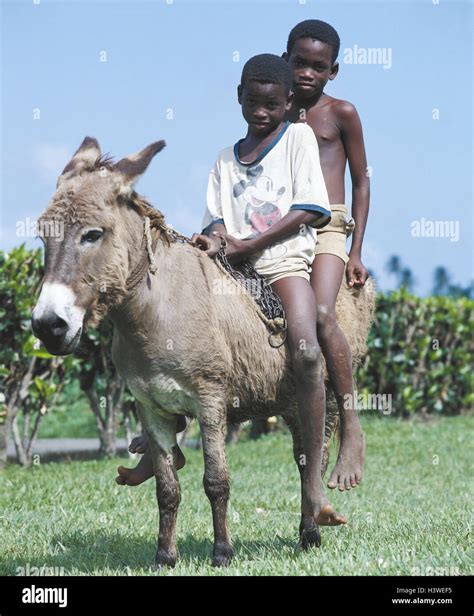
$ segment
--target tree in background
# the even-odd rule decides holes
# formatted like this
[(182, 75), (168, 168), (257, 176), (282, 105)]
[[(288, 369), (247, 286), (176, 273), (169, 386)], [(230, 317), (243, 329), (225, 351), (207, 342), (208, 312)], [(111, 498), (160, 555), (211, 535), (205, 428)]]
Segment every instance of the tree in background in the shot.
[(131, 435), (131, 421), (133, 398), (126, 392), (124, 383), (118, 375), (112, 362), (110, 350), (113, 330), (111, 323), (106, 319), (97, 330), (92, 330), (83, 336), (80, 347), (76, 355), (64, 357), (54, 357), (40, 347), (31, 330), (31, 314), (36, 303), (43, 274), (42, 249), (28, 250), (23, 245), (5, 253), (0, 250), (0, 329), (2, 340), (0, 353), (0, 468), (6, 464), (9, 436), (13, 437), (18, 461), (25, 466), (31, 465), (33, 457), (33, 446), (44, 417), (57, 400), (64, 387), (77, 377), (94, 414), (100, 443), (100, 454), (106, 456), (114, 455), (116, 451), (116, 438), (119, 421), (123, 423), (129, 439)]
[(122, 415), (128, 439), (130, 435), (130, 418), (133, 399), (126, 391), (124, 382), (117, 372), (111, 358), (111, 345), (113, 333), (113, 326), (109, 320), (105, 319), (96, 330), (90, 330), (82, 337), (80, 345), (75, 355), (79, 360), (75, 366), (75, 375), (79, 380), (81, 389), (87, 397), (92, 411), (95, 417), (100, 443), (100, 454), (104, 456), (113, 456), (116, 452), (116, 441), (118, 426)]
[(439, 296), (448, 295), (454, 297), (461, 297), (474, 298), (474, 285), (473, 281), (469, 286), (465, 287), (452, 283), (450, 274), (449, 273), (444, 266), (439, 266), (434, 270), (433, 277), (433, 282), (432, 295)]
[(439, 265), (435, 270), (433, 274), (433, 285), (432, 294), (436, 296), (445, 295), (449, 294), (450, 281), (450, 277), (445, 267)]
[[(438, 266), (433, 273), (433, 286), (431, 292), (433, 296), (450, 296), (456, 298), (466, 297), (466, 298), (474, 299), (474, 282), (472, 282), (466, 287), (453, 283), (450, 274), (444, 266)], [(387, 262), (385, 268), (388, 272), (396, 277), (398, 288), (412, 291), (415, 284), (415, 280), (412, 271), (402, 263), (401, 258), (397, 255), (392, 255)]]
[(18, 461), (25, 466), (32, 465), (33, 445), (41, 424), (48, 410), (54, 403), (71, 374), (72, 358), (55, 358), (45, 351), (40, 349), (31, 331), (30, 320), (42, 274), (42, 265), (41, 250), (29, 251), (23, 245), (12, 250), (8, 255), (0, 251), (0, 329), (2, 340), (0, 351), (0, 385), (2, 404), (0, 415), (0, 467), (5, 466), (9, 436), (13, 435)]
[(389, 259), (386, 265), (386, 268), (388, 272), (396, 277), (397, 279), (398, 288), (402, 288), (411, 291), (415, 283), (415, 280), (411, 270), (407, 267), (402, 264), (400, 257), (396, 255), (392, 255)]

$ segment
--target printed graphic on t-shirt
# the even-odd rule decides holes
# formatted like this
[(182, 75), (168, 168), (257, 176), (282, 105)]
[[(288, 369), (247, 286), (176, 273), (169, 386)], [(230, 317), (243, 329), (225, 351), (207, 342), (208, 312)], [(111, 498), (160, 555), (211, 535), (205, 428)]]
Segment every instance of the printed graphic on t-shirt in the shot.
[[(233, 195), (245, 206), (245, 221), (251, 228), (251, 233), (247, 239), (252, 239), (264, 232), (282, 218), (281, 210), (278, 204), (279, 199), (285, 192), (285, 186), (276, 188), (271, 177), (265, 175), (263, 165), (259, 165), (246, 170), (247, 181), (241, 180), (233, 185)], [(285, 246), (278, 244), (266, 250), (268, 251), (264, 260), (271, 260), (281, 258), (286, 252)]]

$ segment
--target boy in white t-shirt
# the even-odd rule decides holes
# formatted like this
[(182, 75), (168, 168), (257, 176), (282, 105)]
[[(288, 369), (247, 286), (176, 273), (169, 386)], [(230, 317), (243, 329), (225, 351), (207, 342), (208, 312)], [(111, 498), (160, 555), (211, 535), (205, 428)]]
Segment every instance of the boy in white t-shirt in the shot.
[(191, 238), (212, 257), (220, 250), (222, 238), (227, 242), (226, 255), (231, 264), (248, 259), (259, 273), (263, 275), (281, 299), (288, 323), (288, 345), (295, 370), (297, 397), (306, 462), (304, 469), (301, 530), (305, 536), (303, 546), (318, 542), (313, 525), (338, 525), (346, 522), (345, 518), (333, 510), (325, 495), (321, 475), (321, 466), (325, 413), (325, 397), (320, 350), (316, 335), (316, 302), (309, 280), (315, 245), (315, 229), (329, 223), (331, 216), (328, 196), (320, 165), (318, 145), (311, 127), (301, 124), (289, 124), (283, 120), (292, 103), (291, 82), (292, 77), (288, 64), (278, 56), (263, 54), (249, 60), (244, 67), (238, 91), (238, 98), (248, 129), (246, 137), (220, 153), (209, 180), (203, 233)]
[[(280, 239), (246, 251), (249, 260), (257, 271), (271, 284), (287, 276), (298, 276), (308, 280), (314, 255), (316, 236), (314, 228), (322, 227), (329, 222), (331, 215), (326, 188), (320, 166), (317, 141), (312, 130), (306, 124), (291, 124), (287, 121), (272, 132), (272, 139), (251, 163), (244, 160), (253, 157), (253, 152), (241, 158), (239, 152), (246, 147), (245, 140), (241, 140), (234, 146), (222, 150), (210, 175), (207, 194), (207, 206), (203, 222), (204, 232), (212, 227), (213, 231), (218, 230), (218, 225), (225, 225), (226, 231), (233, 238), (246, 241), (257, 238), (271, 228), (290, 212), (308, 212), (312, 214), (306, 224), (299, 223)], [(245, 243), (244, 250), (253, 245)]]

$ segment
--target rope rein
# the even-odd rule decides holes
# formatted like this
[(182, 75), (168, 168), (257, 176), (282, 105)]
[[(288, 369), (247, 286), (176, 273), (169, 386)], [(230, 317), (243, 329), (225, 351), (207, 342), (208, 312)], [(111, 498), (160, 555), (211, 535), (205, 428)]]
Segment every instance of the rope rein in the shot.
[(150, 226), (150, 218), (146, 216), (144, 218), (144, 234), (146, 241), (146, 247), (149, 263), (149, 270), (151, 274), (155, 274), (157, 270), (157, 266), (152, 246), (152, 240)]

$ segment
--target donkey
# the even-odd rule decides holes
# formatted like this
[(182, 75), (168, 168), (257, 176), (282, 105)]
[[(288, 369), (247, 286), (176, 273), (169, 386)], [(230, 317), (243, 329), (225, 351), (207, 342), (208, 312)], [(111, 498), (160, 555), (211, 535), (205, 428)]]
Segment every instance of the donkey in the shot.
[[(204, 488), (211, 505), (214, 531), (213, 566), (227, 565), (234, 554), (227, 523), (229, 480), (225, 451), (226, 421), (236, 422), (279, 415), (284, 418), (292, 433), (294, 456), (303, 481), (304, 455), (297, 411), (293, 372), (285, 345), (276, 348), (268, 343), (268, 330), (254, 299), (209, 257), (191, 243), (179, 241), (178, 234), (165, 225), (163, 216), (133, 190), (134, 184), (165, 144), (162, 140), (116, 163), (101, 154), (98, 142), (87, 136), (59, 178), (56, 192), (41, 219), (40, 229), (54, 222), (62, 231), (62, 241), (45, 236), (45, 272), (39, 299), (32, 315), (32, 330), (52, 355), (65, 355), (74, 352), (86, 327), (95, 326), (107, 314), (114, 324), (112, 355), (114, 364), (137, 401), (137, 411), (151, 447), (159, 513), (159, 532), (155, 566), (174, 565), (177, 559), (176, 522), (181, 493), (173, 455), (177, 423), (185, 415), (199, 420), (204, 457)], [(372, 284), (359, 291), (341, 287), (337, 316), (346, 331), (355, 362), (363, 355), (374, 302)], [(318, 526), (302, 516), (299, 541), (302, 548), (321, 544)]]

